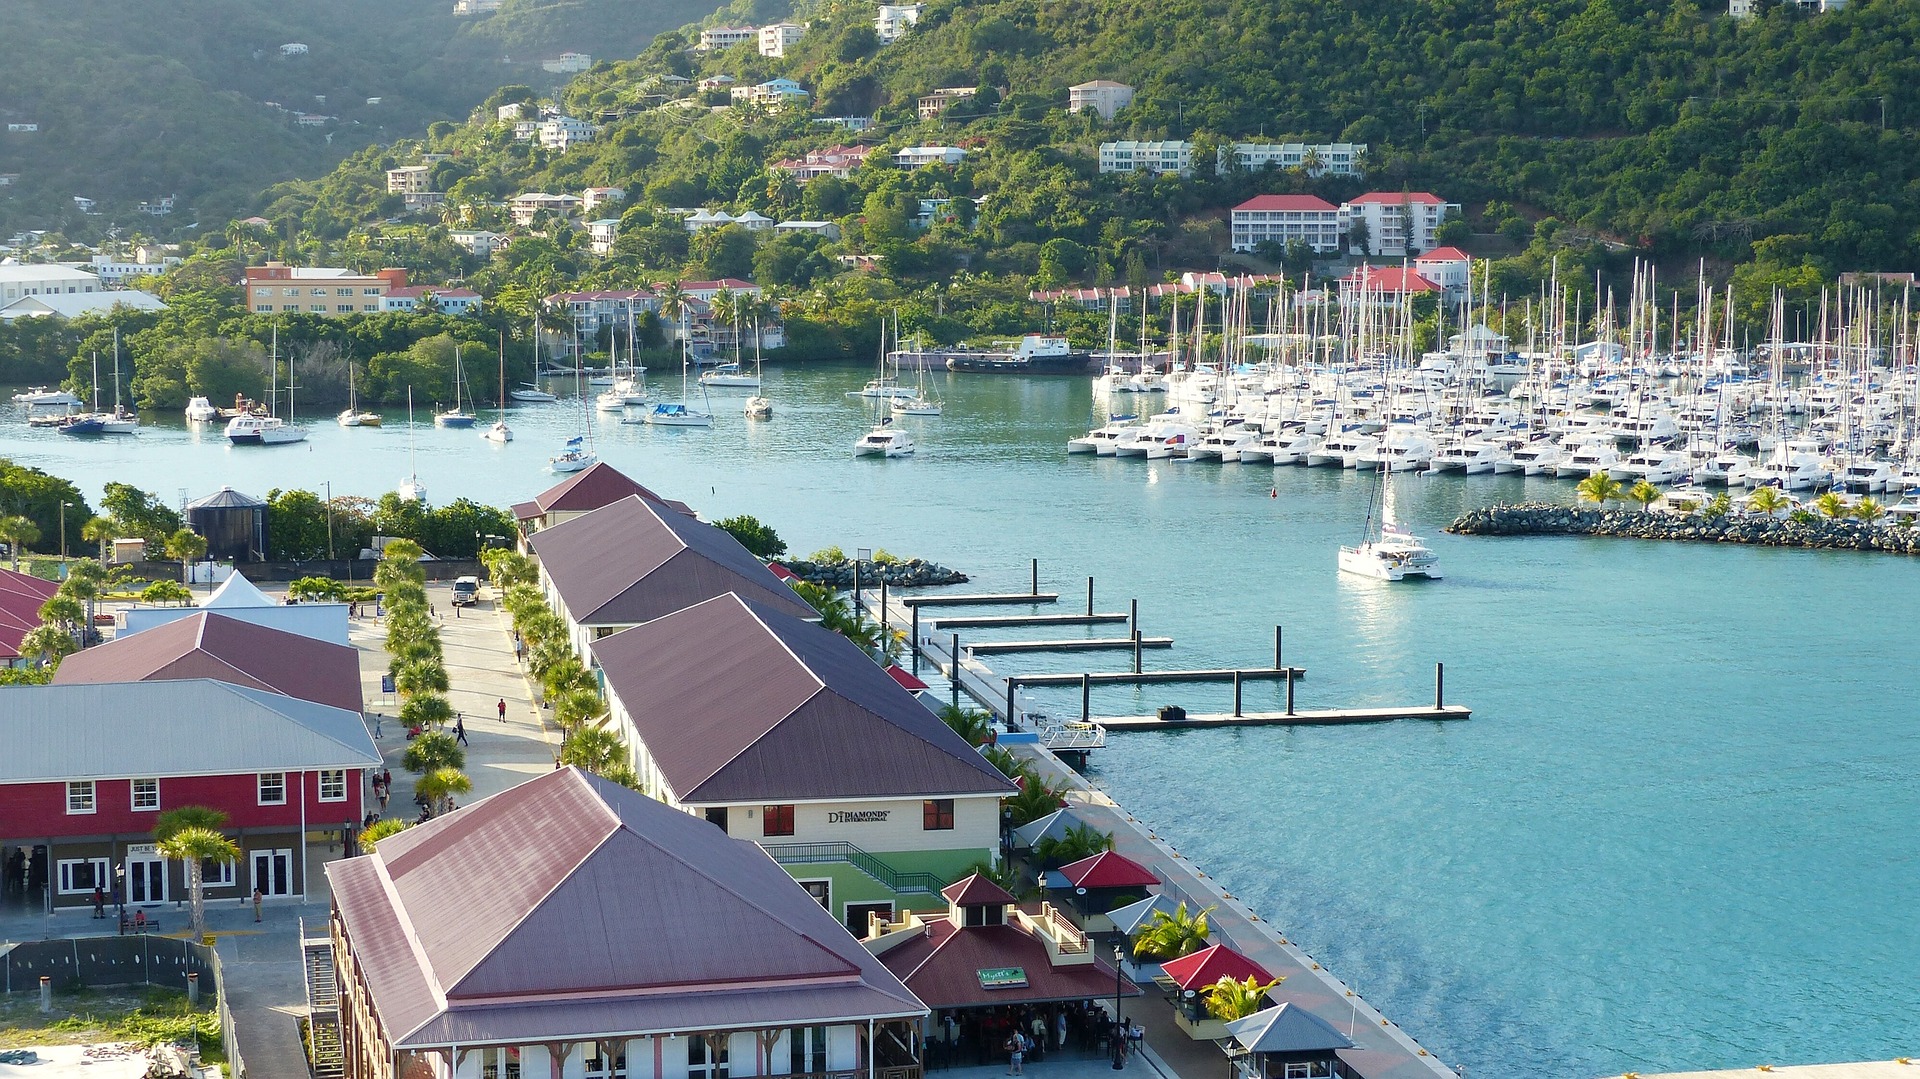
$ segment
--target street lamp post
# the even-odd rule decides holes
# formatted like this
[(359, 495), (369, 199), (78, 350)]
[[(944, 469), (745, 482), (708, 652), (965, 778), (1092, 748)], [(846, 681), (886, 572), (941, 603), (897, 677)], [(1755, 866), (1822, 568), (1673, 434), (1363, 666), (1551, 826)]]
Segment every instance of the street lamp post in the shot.
[(60, 546), (60, 554), (62, 565), (62, 573), (63, 579), (65, 574), (67, 555), (65, 520), (65, 510), (73, 506), (72, 502), (61, 501), (59, 512)]
[(335, 560), (334, 534), (331, 512), (332, 506), (331, 485), (330, 481), (326, 481), (326, 498), (324, 509), (327, 531), (327, 543), (328, 559), (330, 563)]
[(1123, 967), (1126, 936), (1123, 932), (1116, 941), (1114, 951), (1116, 979), (1115, 993), (1113, 1049), (1112, 1069), (1117, 1070), (1124, 1070), (1127, 1032), (1122, 1022)]

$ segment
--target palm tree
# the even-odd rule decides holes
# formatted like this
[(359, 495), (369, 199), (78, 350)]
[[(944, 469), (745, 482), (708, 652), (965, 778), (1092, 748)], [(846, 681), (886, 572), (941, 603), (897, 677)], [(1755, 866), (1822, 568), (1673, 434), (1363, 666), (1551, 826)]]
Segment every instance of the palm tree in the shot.
[(1716, 520), (1726, 517), (1731, 511), (1732, 502), (1730, 494), (1722, 492), (1709, 501), (1703, 508), (1703, 513), (1708, 519)]
[(425, 797), (432, 808), (432, 816), (441, 816), (451, 808), (454, 794), (464, 795), (472, 790), (472, 783), (468, 776), (457, 769), (449, 767), (440, 767), (423, 775), (414, 783), (415, 795)]
[(1039, 819), (1061, 808), (1064, 804), (1065, 787), (1054, 785), (1043, 777), (1028, 775), (1019, 780), (1021, 787), (1018, 793), (1005, 799), (1002, 807), (1010, 812), (1012, 825), (1018, 827)]
[(57, 669), (60, 660), (78, 649), (71, 632), (52, 625), (42, 625), (30, 631), (24, 636), (19, 646), (19, 654), (23, 657), (36, 658), (40, 663)]
[(689, 309), (689, 297), (678, 281), (662, 283), (656, 289), (661, 314), (671, 321), (679, 322)]
[(1622, 492), (1622, 484), (1605, 472), (1596, 472), (1580, 482), (1576, 489), (1581, 500), (1595, 503), (1603, 507), (1609, 502), (1618, 499)]
[(1748, 510), (1771, 517), (1791, 504), (1790, 500), (1778, 487), (1764, 486), (1754, 490), (1747, 500)]
[(1279, 978), (1263, 985), (1251, 976), (1243, 982), (1229, 977), (1224, 977), (1205, 991), (1206, 1008), (1212, 1017), (1226, 1021), (1236, 1020), (1260, 1011), (1265, 1002), (1266, 995), (1279, 985), (1285, 978)]
[(449, 690), (449, 680), (445, 667), (435, 659), (409, 661), (399, 666), (394, 676), (395, 687), (398, 693), (406, 698), (429, 692), (444, 693)]
[(39, 611), (39, 616), (45, 625), (58, 627), (72, 638), (85, 618), (85, 608), (80, 599), (65, 590), (63, 585), (62, 590), (44, 602)]
[(0, 540), (4, 540), (8, 545), (12, 561), (12, 569), (18, 572), (20, 552), (22, 548), (40, 540), (40, 530), (32, 520), (24, 516), (12, 515), (0, 517)]
[(710, 304), (713, 317), (716, 321), (730, 323), (734, 334), (734, 360), (738, 362), (738, 333), (740, 318), (739, 298), (730, 288), (720, 288), (715, 294)]
[(198, 937), (205, 932), (203, 867), (206, 862), (233, 864), (243, 857), (240, 848), (220, 832), (229, 820), (225, 813), (208, 807), (184, 806), (161, 814), (156, 820), (154, 833), (160, 853), (167, 859), (185, 862), (190, 899), (191, 936)]
[(1150, 922), (1135, 943), (1134, 953), (1137, 958), (1164, 960), (1174, 959), (1197, 952), (1206, 947), (1211, 932), (1208, 917), (1215, 907), (1210, 906), (1191, 914), (1186, 904), (1181, 901), (1172, 913), (1155, 911)]
[(385, 818), (377, 821), (360, 832), (356, 838), (362, 853), (371, 852), (379, 841), (405, 830), (410, 827), (410, 823), (402, 819), (394, 818)]
[(583, 687), (573, 687), (565, 690), (551, 698), (554, 710), (555, 721), (563, 730), (572, 731), (584, 723), (604, 713), (606, 709), (597, 691)]
[(1660, 489), (1647, 480), (1643, 479), (1636, 482), (1626, 493), (1626, 497), (1640, 504), (1643, 512), (1648, 511), (1652, 502), (1658, 500), (1661, 496)]
[(421, 694), (405, 701), (399, 710), (398, 717), (403, 724), (410, 728), (435, 729), (453, 718), (453, 710), (445, 697), (438, 694)]
[(465, 755), (455, 736), (439, 731), (426, 731), (410, 742), (403, 756), (403, 767), (417, 774), (424, 774), (440, 768), (464, 769)]
[(1113, 836), (1088, 825), (1083, 824), (1069, 827), (1059, 839), (1045, 835), (1036, 842), (1032, 851), (1035, 862), (1044, 867), (1058, 867), (1113, 849)]
[(937, 714), (941, 720), (973, 746), (978, 747), (986, 744), (991, 733), (991, 717), (985, 712), (952, 704), (941, 706)]
[(1848, 509), (1838, 492), (1829, 491), (1822, 494), (1815, 499), (1813, 504), (1815, 509), (1830, 520), (1836, 520), (1847, 515)]
[(182, 566), (183, 582), (187, 581), (191, 565), (206, 555), (207, 545), (205, 538), (187, 528), (181, 528), (168, 537), (165, 544), (165, 551), (168, 556), (180, 562)]
[(1853, 515), (1857, 518), (1868, 523), (1875, 523), (1885, 517), (1885, 507), (1879, 501), (1869, 497), (1863, 497), (1853, 510)]
[(596, 775), (604, 775), (607, 769), (625, 763), (627, 758), (626, 746), (617, 733), (600, 727), (586, 726), (574, 731), (568, 736), (559, 756), (561, 764), (574, 765)]
[(100, 562), (105, 563), (111, 559), (111, 544), (118, 536), (118, 525), (113, 519), (103, 516), (93, 516), (82, 525), (80, 533), (83, 539), (98, 544)]

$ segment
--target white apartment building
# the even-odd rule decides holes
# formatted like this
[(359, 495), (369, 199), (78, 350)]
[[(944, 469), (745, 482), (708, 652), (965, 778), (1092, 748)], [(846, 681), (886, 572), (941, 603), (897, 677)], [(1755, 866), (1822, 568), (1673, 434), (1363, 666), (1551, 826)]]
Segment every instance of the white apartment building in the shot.
[(1231, 213), (1231, 245), (1235, 251), (1248, 252), (1266, 241), (1284, 245), (1293, 240), (1303, 241), (1317, 252), (1338, 251), (1343, 224), (1342, 209), (1313, 195), (1261, 195), (1234, 207)]
[(485, 259), (490, 258), (494, 251), (504, 247), (509, 238), (507, 235), (484, 230), (450, 230), (449, 235), (451, 242), (479, 258)]
[(587, 231), (589, 236), (590, 248), (594, 254), (603, 256), (609, 253), (617, 237), (619, 218), (604, 218), (587, 222)]
[(1171, 173), (1183, 176), (1191, 175), (1193, 143), (1185, 141), (1136, 141), (1129, 140), (1102, 143), (1099, 148), (1099, 173), (1147, 172), (1157, 174)]
[(88, 266), (102, 285), (119, 286), (137, 276), (160, 274), (183, 262), (179, 256), (166, 255), (152, 261), (142, 258), (131, 260), (117, 259), (109, 255), (93, 255)]
[(381, 311), (416, 311), (431, 295), (433, 304), (441, 313), (463, 316), (478, 313), (482, 298), (477, 292), (462, 287), (421, 285), (390, 288), (381, 299)]
[(896, 5), (883, 4), (878, 6), (875, 22), (876, 33), (883, 45), (892, 43), (914, 26), (925, 9), (923, 4)]
[(730, 91), (731, 99), (737, 103), (743, 102), (763, 104), (776, 108), (790, 104), (804, 104), (810, 94), (792, 79), (777, 78), (751, 87), (734, 86)]
[(696, 50), (704, 52), (726, 49), (736, 45), (756, 42), (759, 38), (759, 29), (751, 26), (727, 26), (702, 29)]
[(582, 211), (590, 213), (602, 207), (617, 203), (625, 199), (627, 194), (624, 188), (616, 186), (606, 186), (602, 187), (588, 187), (583, 190), (581, 207)]
[(1341, 210), (1351, 242), (1355, 222), (1364, 222), (1368, 249), (1359, 253), (1385, 257), (1400, 257), (1423, 252), (1438, 246), (1437, 232), (1448, 216), (1461, 212), (1459, 204), (1450, 204), (1428, 192), (1369, 192), (1343, 204)]
[(560, 116), (540, 122), (537, 129), (540, 143), (546, 149), (563, 152), (576, 144), (592, 141), (599, 131), (598, 126), (567, 116)]
[(949, 87), (937, 89), (928, 95), (917, 98), (917, 112), (920, 120), (928, 120), (937, 118), (956, 102), (977, 96), (977, 87)]
[(1111, 120), (1118, 111), (1131, 103), (1135, 92), (1133, 87), (1111, 80), (1096, 80), (1069, 87), (1069, 111), (1076, 114), (1085, 111), (1095, 112), (1104, 119)]
[(582, 200), (576, 196), (562, 194), (558, 195), (541, 192), (531, 192), (516, 196), (509, 201), (509, 213), (515, 223), (524, 227), (531, 224), (538, 213), (543, 210), (550, 210), (568, 218), (580, 207)]
[(9, 302), (23, 297), (90, 293), (103, 291), (102, 281), (93, 274), (73, 267), (53, 264), (16, 264), (0, 262), (0, 302)]
[(758, 31), (759, 52), (762, 56), (782, 58), (786, 55), (786, 49), (800, 40), (807, 29), (803, 25), (790, 23), (777, 23), (771, 25), (760, 27)]
[(1255, 171), (1270, 168), (1281, 169), (1304, 168), (1310, 176), (1333, 175), (1359, 175), (1363, 173), (1367, 144), (1343, 143), (1317, 144), (1297, 143), (1258, 143), (1240, 142), (1233, 145), (1234, 160), (1241, 169)]
[(430, 191), (431, 167), (426, 165), (412, 165), (398, 167), (386, 170), (387, 190), (389, 194), (400, 194)]
[(968, 152), (965, 148), (946, 146), (918, 146), (902, 149), (895, 154), (896, 165), (904, 169), (916, 169), (934, 165), (958, 165)]
[(550, 73), (565, 74), (584, 72), (591, 68), (592, 62), (590, 55), (576, 52), (566, 52), (555, 58), (542, 61), (542, 69)]

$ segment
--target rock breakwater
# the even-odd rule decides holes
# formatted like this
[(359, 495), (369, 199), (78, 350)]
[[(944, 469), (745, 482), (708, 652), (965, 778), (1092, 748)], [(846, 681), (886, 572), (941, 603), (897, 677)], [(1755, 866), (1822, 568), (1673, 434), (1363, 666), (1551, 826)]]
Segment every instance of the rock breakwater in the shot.
[(1900, 527), (1885, 523), (1817, 517), (1783, 518), (1731, 514), (1715, 518), (1627, 509), (1586, 508), (1547, 503), (1524, 503), (1474, 509), (1460, 516), (1445, 529), (1451, 534), (1493, 536), (1553, 535), (1592, 535), (1641, 539), (1920, 554), (1920, 529)]
[[(859, 571), (861, 585), (875, 588), (884, 579), (890, 587), (923, 587), (966, 583), (970, 578), (964, 573), (920, 559), (906, 559), (884, 563), (862, 562)], [(780, 564), (804, 580), (833, 588), (848, 589), (854, 585), (854, 563), (851, 559), (835, 562), (815, 562), (804, 560), (780, 560)]]

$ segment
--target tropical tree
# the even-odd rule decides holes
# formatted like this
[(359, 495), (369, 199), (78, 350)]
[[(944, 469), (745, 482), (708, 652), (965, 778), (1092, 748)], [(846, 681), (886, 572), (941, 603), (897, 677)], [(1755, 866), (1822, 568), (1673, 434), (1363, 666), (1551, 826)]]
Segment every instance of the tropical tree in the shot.
[(1732, 506), (1731, 494), (1722, 492), (1707, 502), (1702, 511), (1707, 518), (1717, 520), (1725, 517), (1731, 512)]
[(1623, 485), (1605, 472), (1596, 472), (1580, 482), (1575, 490), (1581, 500), (1597, 504), (1604, 508), (1606, 504), (1621, 497)]
[(171, 603), (186, 603), (192, 599), (192, 593), (184, 584), (170, 580), (154, 581), (139, 593), (141, 602), (156, 605)]
[(206, 863), (233, 864), (243, 857), (240, 848), (220, 832), (229, 823), (226, 813), (208, 807), (184, 806), (160, 814), (156, 819), (154, 833), (160, 853), (167, 859), (185, 862), (190, 899), (191, 936), (198, 937), (205, 932), (203, 867)]
[(397, 818), (384, 818), (373, 823), (358, 834), (357, 841), (363, 854), (372, 851), (377, 843), (410, 827), (410, 822)]
[(583, 726), (568, 735), (559, 755), (561, 764), (574, 765), (597, 775), (604, 775), (607, 769), (626, 762), (626, 745), (617, 733), (601, 727)]
[(82, 538), (98, 545), (99, 559), (103, 564), (111, 559), (111, 544), (118, 536), (118, 525), (113, 519), (103, 516), (94, 516), (86, 521), (81, 527), (80, 533)]
[(0, 539), (8, 544), (13, 570), (19, 571), (19, 557), (22, 549), (40, 539), (40, 528), (31, 520), (23, 515), (0, 516)]
[(22, 657), (35, 657), (40, 663), (56, 669), (61, 659), (77, 650), (77, 645), (71, 632), (53, 625), (43, 624), (28, 632), (20, 643), (19, 652)]
[(585, 688), (594, 684), (593, 679), (580, 659), (569, 650), (566, 655), (551, 663), (540, 676), (543, 687), (550, 699), (575, 688)]
[(434, 729), (453, 719), (453, 710), (445, 697), (434, 692), (409, 698), (401, 706), (398, 716), (403, 725), (410, 728)]
[(441, 767), (428, 772), (419, 777), (414, 784), (415, 793), (428, 801), (433, 816), (441, 816), (452, 808), (454, 796), (469, 793), (472, 789), (472, 783), (468, 776), (459, 770), (451, 767)]
[(990, 715), (982, 711), (952, 704), (942, 705), (937, 714), (941, 720), (973, 746), (978, 747), (987, 744), (992, 732)]
[(1137, 958), (1165, 961), (1197, 952), (1206, 947), (1211, 933), (1209, 916), (1216, 907), (1210, 906), (1195, 913), (1190, 912), (1187, 904), (1181, 901), (1173, 912), (1154, 911), (1151, 920), (1135, 942), (1134, 953)]
[(1035, 842), (1032, 853), (1035, 861), (1046, 868), (1069, 864), (1113, 848), (1113, 835), (1102, 832), (1090, 825), (1081, 824), (1068, 827), (1060, 838), (1044, 837)]
[(1813, 505), (1818, 512), (1830, 520), (1836, 520), (1848, 515), (1848, 508), (1840, 495), (1832, 490), (1822, 494), (1815, 499)]
[(1853, 510), (1853, 516), (1868, 523), (1875, 523), (1885, 517), (1885, 508), (1879, 501), (1869, 497), (1864, 497), (1855, 506)]
[(440, 661), (432, 659), (416, 659), (400, 665), (394, 674), (395, 690), (404, 697), (411, 697), (426, 693), (446, 693), (450, 687), (446, 669)]
[(189, 529), (182, 528), (171, 534), (167, 539), (165, 545), (165, 553), (170, 557), (180, 562), (182, 566), (182, 581), (188, 580), (191, 565), (200, 560), (207, 552), (207, 540)]
[(729, 533), (751, 553), (760, 559), (772, 559), (787, 552), (787, 545), (772, 528), (751, 515), (737, 515), (716, 522), (716, 527)]
[(1063, 807), (1066, 787), (1054, 785), (1044, 778), (1036, 775), (1020, 777), (1020, 790), (1003, 801), (1003, 808), (1011, 813), (1011, 825), (1018, 827), (1039, 819)]
[(565, 690), (552, 698), (555, 722), (564, 730), (571, 731), (607, 710), (596, 690), (577, 686)]
[(1215, 1018), (1229, 1022), (1258, 1012), (1264, 1007), (1266, 995), (1279, 985), (1285, 978), (1278, 978), (1263, 985), (1255, 978), (1250, 976), (1242, 982), (1231, 977), (1223, 977), (1205, 991), (1205, 1002), (1209, 1014)]
[(1643, 512), (1649, 510), (1652, 503), (1661, 497), (1661, 490), (1649, 481), (1642, 479), (1633, 484), (1626, 494), (1627, 498), (1640, 504)]
[(43, 603), (38, 614), (44, 624), (59, 626), (71, 636), (85, 619), (87, 610), (81, 600), (66, 590), (64, 584), (62, 589)]
[(1778, 487), (1764, 486), (1754, 490), (1746, 500), (1749, 511), (1763, 515), (1772, 516), (1790, 505), (1791, 501)]
[(442, 768), (463, 769), (466, 763), (464, 750), (455, 736), (441, 731), (426, 731), (412, 740), (407, 746), (402, 759), (403, 767), (417, 774), (423, 774)]

